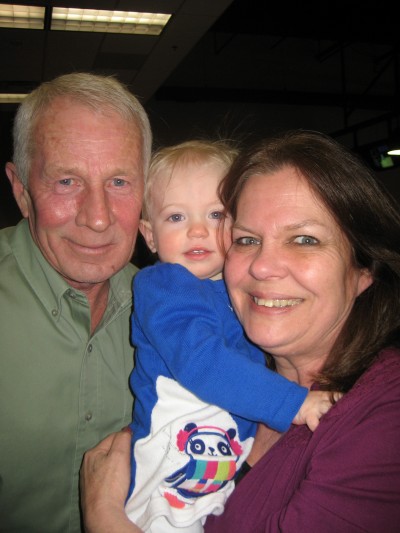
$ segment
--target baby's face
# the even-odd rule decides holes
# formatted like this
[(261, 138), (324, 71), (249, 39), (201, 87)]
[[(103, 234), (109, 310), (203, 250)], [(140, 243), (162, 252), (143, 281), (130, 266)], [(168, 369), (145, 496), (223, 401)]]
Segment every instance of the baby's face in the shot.
[(227, 169), (215, 163), (200, 164), (192, 164), (174, 169), (172, 177), (161, 178), (153, 190), (151, 209), (150, 237), (145, 236), (147, 243), (153, 252), (157, 252), (161, 262), (178, 263), (185, 267), (199, 279), (220, 279), (224, 262), (224, 250), (230, 245), (230, 223), (226, 219), (224, 226), (220, 224), (223, 218), (223, 207), (218, 197), (217, 190), (219, 184)]

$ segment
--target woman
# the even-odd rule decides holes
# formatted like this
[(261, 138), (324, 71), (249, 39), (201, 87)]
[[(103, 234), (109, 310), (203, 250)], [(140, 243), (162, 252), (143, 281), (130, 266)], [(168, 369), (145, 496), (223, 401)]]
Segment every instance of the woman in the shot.
[[(278, 373), (304, 386), (346, 392), (345, 396), (325, 415), (314, 434), (303, 426), (292, 426), (283, 436), (261, 425), (248, 463), (254, 466), (240, 482), (231, 496), (222, 515), (208, 517), (205, 532), (294, 532), (397, 532), (400, 519), (400, 353), (398, 349), (400, 318), (400, 217), (398, 207), (380, 188), (363, 164), (332, 139), (316, 132), (294, 131), (263, 142), (240, 157), (223, 183), (220, 196), (234, 220), (233, 243), (226, 258), (225, 276), (233, 306), (248, 336), (268, 354), (269, 363)], [(98, 516), (106, 516), (117, 532), (138, 531), (133, 524), (125, 522), (122, 499), (128, 487), (120, 479), (118, 494), (107, 495), (100, 484), (118, 483), (114, 468), (127, 471), (129, 459), (124, 434), (118, 434), (86, 456), (83, 472), (83, 503), (89, 531), (100, 533), (104, 521)]]

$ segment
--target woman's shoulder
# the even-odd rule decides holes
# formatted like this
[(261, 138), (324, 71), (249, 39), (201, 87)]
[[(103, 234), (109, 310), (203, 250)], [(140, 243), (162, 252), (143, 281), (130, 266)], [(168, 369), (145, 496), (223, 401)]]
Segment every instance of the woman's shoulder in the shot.
[[(400, 374), (400, 349), (394, 346), (383, 349), (379, 352), (375, 360), (372, 364), (360, 378), (356, 383), (353, 388), (364, 387), (368, 386), (374, 388), (383, 386), (386, 390), (391, 384), (399, 384)], [(396, 387), (400, 390), (400, 387)]]
[(380, 405), (383, 407), (388, 404), (395, 405), (397, 410), (400, 406), (400, 350), (394, 347), (390, 347), (380, 351), (372, 364), (357, 381), (349, 392), (345, 394), (345, 401), (339, 401), (337, 410), (332, 409), (332, 415), (341, 415), (348, 411), (376, 409)]

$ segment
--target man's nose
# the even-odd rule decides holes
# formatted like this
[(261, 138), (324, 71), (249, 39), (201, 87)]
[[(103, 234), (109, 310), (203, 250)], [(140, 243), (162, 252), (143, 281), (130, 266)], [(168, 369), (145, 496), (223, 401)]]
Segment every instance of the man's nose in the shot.
[(113, 216), (109, 200), (105, 191), (102, 189), (90, 189), (82, 200), (76, 220), (78, 225), (85, 226), (97, 232), (103, 232), (112, 224)]

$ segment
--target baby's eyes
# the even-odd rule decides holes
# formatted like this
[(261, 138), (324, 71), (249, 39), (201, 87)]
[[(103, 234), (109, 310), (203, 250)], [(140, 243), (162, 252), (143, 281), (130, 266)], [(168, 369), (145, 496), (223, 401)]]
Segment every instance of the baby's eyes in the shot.
[[(181, 214), (177, 213), (175, 213), (168, 216), (167, 220), (173, 222), (179, 222), (185, 220), (185, 216)], [(209, 214), (209, 218), (213, 220), (220, 220), (224, 218), (223, 212), (219, 211), (214, 211)]]
[(168, 221), (175, 222), (179, 222), (183, 220), (184, 219), (183, 215), (179, 214), (171, 214), (167, 219)]
[(212, 211), (214, 212), (210, 213), (210, 218), (214, 219), (215, 220), (220, 220), (224, 218), (223, 212), (219, 211)]

